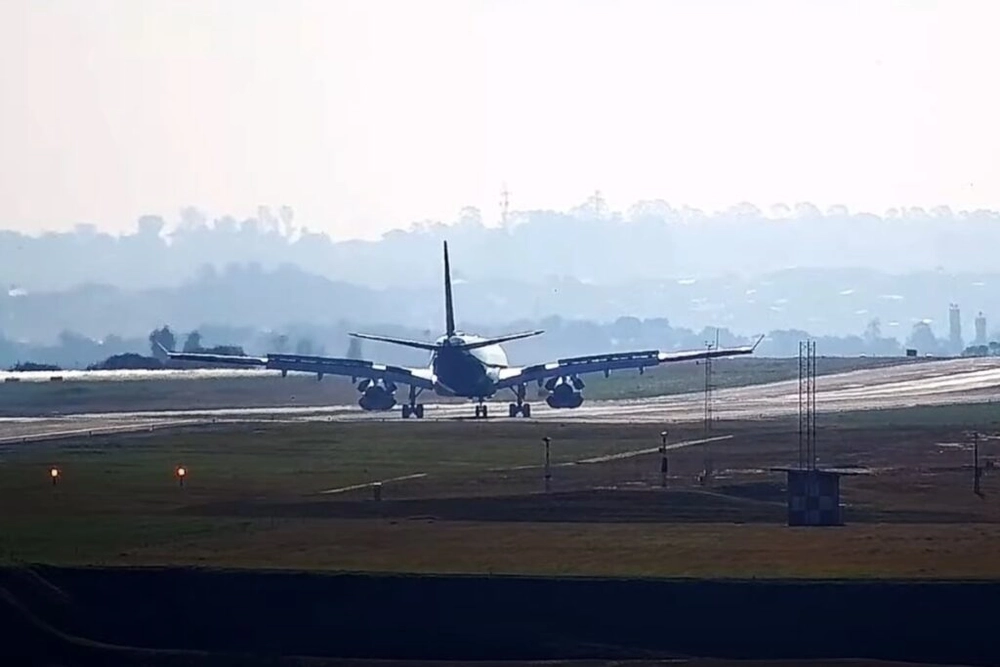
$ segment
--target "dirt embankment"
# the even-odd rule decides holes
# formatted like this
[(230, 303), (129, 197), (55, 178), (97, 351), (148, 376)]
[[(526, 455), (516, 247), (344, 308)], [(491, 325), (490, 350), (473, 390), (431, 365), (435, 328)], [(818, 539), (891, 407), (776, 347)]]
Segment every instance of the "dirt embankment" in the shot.
[(956, 664), (996, 664), (999, 654), (992, 613), (1000, 599), (1000, 582), (808, 581), (690, 581), (379, 575), (173, 569), (74, 569), (44, 567), (0, 570), (0, 621), (9, 632), (0, 650), (0, 658), (26, 664), (120, 664), (138, 660), (151, 664), (151, 650), (174, 651), (170, 664), (182, 664), (181, 658), (207, 655), (308, 656), (425, 660), (643, 659), (688, 656), (764, 659), (860, 658)]

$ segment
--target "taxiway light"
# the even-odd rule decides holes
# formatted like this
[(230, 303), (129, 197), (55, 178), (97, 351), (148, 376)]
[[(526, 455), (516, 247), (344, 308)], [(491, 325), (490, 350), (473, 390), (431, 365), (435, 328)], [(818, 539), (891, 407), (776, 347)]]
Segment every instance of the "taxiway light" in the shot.
[(187, 473), (187, 469), (182, 466), (178, 466), (175, 471), (176, 476), (178, 480), (180, 486), (183, 486), (185, 477)]
[(55, 485), (60, 475), (59, 469), (55, 467), (51, 467), (49, 472), (51, 480), (53, 485)]

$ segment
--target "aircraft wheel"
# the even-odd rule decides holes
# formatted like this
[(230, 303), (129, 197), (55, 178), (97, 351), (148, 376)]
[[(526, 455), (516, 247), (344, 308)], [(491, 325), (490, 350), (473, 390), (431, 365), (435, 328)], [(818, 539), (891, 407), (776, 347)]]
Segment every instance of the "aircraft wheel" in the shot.
[(530, 418), (531, 414), (531, 407), (529, 403), (523, 403), (521, 409), (521, 414), (526, 418)]
[(402, 404), (402, 410), (401, 414), (403, 419), (409, 418), (411, 413), (411, 407), (407, 404)]
[(424, 417), (424, 404), (419, 404), (415, 406), (415, 412), (416, 418), (421, 419)]
[(509, 418), (513, 418), (517, 416), (519, 412), (518, 406), (514, 403), (509, 403)]

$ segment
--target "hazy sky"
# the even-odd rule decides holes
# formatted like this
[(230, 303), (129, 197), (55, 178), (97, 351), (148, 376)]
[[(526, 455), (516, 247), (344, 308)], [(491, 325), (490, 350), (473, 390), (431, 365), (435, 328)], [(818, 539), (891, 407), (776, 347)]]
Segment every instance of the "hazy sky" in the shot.
[(144, 212), (175, 219), (179, 208), (191, 203), (213, 214), (251, 215), (260, 204), (293, 206), (297, 222), (343, 237), (371, 237), (418, 219), (454, 219), (462, 205), (479, 205), (488, 223), (496, 221), (502, 182), (510, 187), (513, 208), (570, 208), (599, 188), (612, 208), (656, 197), (713, 210), (747, 200), (765, 209), (778, 202), (811, 201), (822, 207), (838, 203), (878, 213), (892, 206), (1000, 207), (1000, 91), (994, 78), (1000, 52), (994, 33), (1000, 10), (993, 2), (753, 2), (581, 0), (411, 1), (3, 0), (0, 11), (0, 226), (39, 231), (88, 221), (110, 230), (129, 229)]

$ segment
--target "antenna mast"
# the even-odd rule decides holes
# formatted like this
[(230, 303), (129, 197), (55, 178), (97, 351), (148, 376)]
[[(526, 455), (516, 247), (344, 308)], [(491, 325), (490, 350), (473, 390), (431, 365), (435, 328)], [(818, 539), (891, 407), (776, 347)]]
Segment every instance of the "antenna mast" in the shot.
[(799, 468), (816, 469), (817, 460), (816, 443), (816, 424), (815, 420), (816, 404), (816, 342), (809, 340), (799, 342), (799, 356), (798, 360), (799, 380)]
[[(715, 387), (713, 380), (712, 351), (718, 347), (711, 342), (706, 340), (706, 348), (707, 354), (705, 359), (704, 412), (703, 436), (706, 441), (711, 437), (713, 414), (713, 391)], [(704, 469), (701, 479), (703, 484), (710, 484), (714, 471), (714, 465), (710, 442), (706, 442), (705, 447), (705, 456)]]
[(501, 222), (502, 227), (506, 228), (508, 222), (509, 206), (509, 193), (506, 182), (502, 187), (500, 204)]

